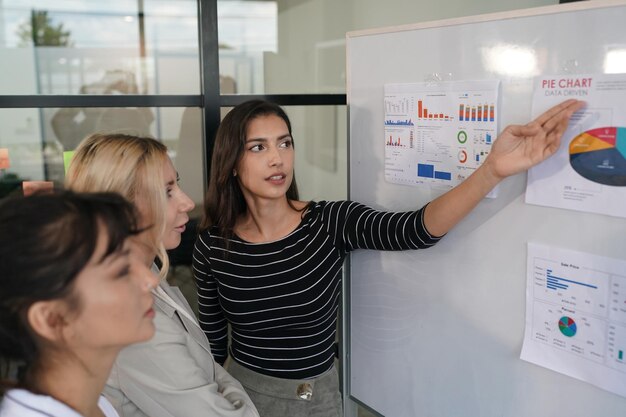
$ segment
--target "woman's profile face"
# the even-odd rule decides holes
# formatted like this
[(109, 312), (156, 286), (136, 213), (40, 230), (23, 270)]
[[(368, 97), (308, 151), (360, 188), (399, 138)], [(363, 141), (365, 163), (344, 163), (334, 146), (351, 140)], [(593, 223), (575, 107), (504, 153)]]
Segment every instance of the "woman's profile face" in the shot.
[(103, 258), (109, 240), (102, 226), (96, 248), (89, 262), (80, 272), (76, 278), (73, 291), (78, 301), (78, 307), (75, 314), (70, 314), (65, 329), (67, 343), (77, 349), (93, 350), (122, 347), (134, 343), (149, 340), (155, 332), (153, 321), (154, 314), (151, 290), (158, 284), (158, 279), (142, 261), (137, 245), (132, 238), (128, 238), (121, 249)]
[(185, 230), (189, 218), (188, 214), (194, 207), (194, 203), (183, 191), (178, 184), (178, 176), (170, 159), (166, 158), (164, 162), (163, 171), (164, 185), (166, 192), (167, 199), (166, 216), (166, 225), (163, 238), (163, 242), (165, 249), (174, 249), (180, 244), (182, 234)]
[(279, 116), (272, 114), (253, 118), (248, 125), (246, 135), (246, 142), (242, 156), (237, 165), (236, 171), (239, 184), (244, 195), (260, 198), (276, 199), (284, 197), (293, 180), (294, 154), (293, 141), (285, 121)]
[[(178, 176), (170, 159), (166, 157), (162, 165), (163, 172), (162, 173), (163, 182), (162, 186), (166, 195), (166, 205), (164, 209), (165, 221), (165, 226), (161, 240), (166, 250), (174, 249), (180, 245), (182, 233), (184, 232), (189, 219), (188, 213), (193, 209), (195, 205), (191, 199), (182, 191), (178, 184)], [(146, 198), (145, 191), (137, 194), (135, 198), (135, 204), (140, 214), (140, 224), (144, 227), (148, 227), (147, 231), (141, 234), (139, 238), (143, 242), (144, 260), (148, 258), (148, 264), (152, 262), (154, 258), (154, 253), (149, 253), (147, 257), (145, 256), (146, 248), (152, 248), (150, 231), (154, 227), (159, 227), (159, 225), (155, 225), (155, 220)]]

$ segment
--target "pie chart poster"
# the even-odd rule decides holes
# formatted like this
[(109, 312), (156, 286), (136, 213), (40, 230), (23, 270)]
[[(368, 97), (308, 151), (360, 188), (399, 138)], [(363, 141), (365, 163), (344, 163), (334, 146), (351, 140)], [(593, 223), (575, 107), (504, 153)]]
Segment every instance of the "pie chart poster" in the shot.
[(555, 104), (570, 98), (584, 100), (588, 105), (572, 117), (568, 129), (563, 136), (559, 149), (555, 155), (529, 171), (526, 198), (527, 203), (622, 217), (626, 217), (626, 74), (591, 74), (587, 75), (559, 75), (538, 77), (534, 83), (532, 115), (536, 117)]

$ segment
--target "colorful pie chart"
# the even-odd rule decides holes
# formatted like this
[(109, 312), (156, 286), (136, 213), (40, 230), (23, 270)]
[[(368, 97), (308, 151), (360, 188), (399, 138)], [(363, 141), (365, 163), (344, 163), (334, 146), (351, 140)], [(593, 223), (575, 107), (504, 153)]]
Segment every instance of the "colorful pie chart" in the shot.
[(577, 328), (575, 321), (569, 317), (565, 316), (564, 316), (560, 318), (558, 325), (560, 330), (562, 334), (568, 337), (572, 337), (576, 334)]
[(569, 147), (570, 163), (573, 169), (583, 177), (596, 183), (612, 186), (626, 186), (626, 127), (603, 127), (587, 131), (575, 137), (570, 143)]

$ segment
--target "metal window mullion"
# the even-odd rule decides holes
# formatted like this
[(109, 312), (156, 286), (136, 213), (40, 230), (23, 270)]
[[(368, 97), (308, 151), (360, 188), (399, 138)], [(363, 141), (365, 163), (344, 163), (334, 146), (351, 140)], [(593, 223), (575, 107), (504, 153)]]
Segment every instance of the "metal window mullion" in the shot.
[(220, 122), (220, 93), (219, 70), (219, 53), (217, 7), (217, 0), (198, 0), (199, 32), (200, 63), (203, 121), (205, 160), (204, 172), (205, 190), (210, 172), (211, 157), (215, 135)]
[(232, 107), (252, 99), (263, 99), (280, 105), (291, 106), (297, 106), (342, 105), (346, 105), (347, 101), (347, 94), (253, 94), (249, 95), (220, 95), (220, 105), (223, 107)]
[(73, 107), (202, 107), (202, 99), (201, 95), (0, 95), (0, 108), (50, 108)]

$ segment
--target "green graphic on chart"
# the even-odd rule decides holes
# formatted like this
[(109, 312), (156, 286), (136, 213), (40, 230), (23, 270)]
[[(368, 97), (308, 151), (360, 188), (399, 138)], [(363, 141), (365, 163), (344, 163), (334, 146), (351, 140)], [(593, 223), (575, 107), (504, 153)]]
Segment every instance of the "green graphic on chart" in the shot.
[(458, 142), (462, 144), (466, 143), (468, 137), (466, 132), (461, 130), (461, 131), (458, 132), (457, 137)]
[(576, 324), (574, 320), (566, 316), (560, 318), (559, 323), (559, 330), (560, 330), (562, 334), (568, 337), (572, 337), (576, 334), (577, 330), (577, 328)]

